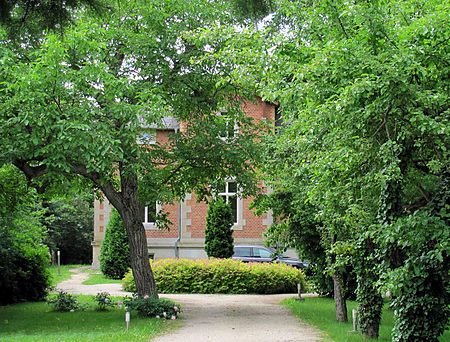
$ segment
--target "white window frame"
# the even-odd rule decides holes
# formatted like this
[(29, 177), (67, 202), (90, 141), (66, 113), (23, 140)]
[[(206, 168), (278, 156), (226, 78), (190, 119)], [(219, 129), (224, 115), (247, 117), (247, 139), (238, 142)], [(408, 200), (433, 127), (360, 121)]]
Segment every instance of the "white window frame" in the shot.
[[(219, 138), (224, 141), (229, 141), (233, 140), (238, 132), (238, 127), (235, 120), (229, 119), (227, 119), (226, 122), (226, 126), (225, 133), (226, 131), (226, 136), (223, 136), (219, 135)], [(229, 129), (230, 121), (233, 121), (234, 123), (233, 131), (233, 135), (231, 136), (228, 135)], [(224, 112), (222, 111), (217, 113), (218, 116), (223, 116), (227, 115), (227, 112)]]
[[(236, 219), (233, 225), (233, 230), (242, 230), (246, 222), (243, 218), (243, 200), (239, 195), (239, 188), (237, 182), (233, 179), (228, 179), (224, 181), (225, 183), (225, 192), (218, 192), (217, 195), (225, 198), (227, 204), (230, 198), (236, 196)], [(236, 192), (230, 192), (229, 189), (229, 183), (232, 183), (230, 182), (236, 183)]]
[[(144, 219), (143, 224), (145, 229), (153, 230), (157, 230), (157, 222), (149, 222), (147, 221), (148, 217), (148, 211), (149, 207), (145, 205), (144, 210)], [(156, 202), (156, 212), (157, 214), (161, 212), (162, 208), (160, 203), (158, 202)]]

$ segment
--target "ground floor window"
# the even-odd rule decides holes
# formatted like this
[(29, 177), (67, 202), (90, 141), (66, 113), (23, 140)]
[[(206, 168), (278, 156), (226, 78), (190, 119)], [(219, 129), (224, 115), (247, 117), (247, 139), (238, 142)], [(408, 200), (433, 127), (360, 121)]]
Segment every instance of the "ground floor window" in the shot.
[(144, 207), (144, 212), (143, 223), (145, 228), (148, 229), (156, 229), (157, 214), (160, 212), (161, 208), (160, 204), (158, 202), (154, 202), (154, 203)]
[(237, 183), (234, 181), (226, 181), (223, 185), (221, 189), (219, 189), (219, 191), (218, 195), (222, 197), (226, 203), (229, 203), (232, 209), (234, 224), (238, 224), (238, 199), (238, 190)]

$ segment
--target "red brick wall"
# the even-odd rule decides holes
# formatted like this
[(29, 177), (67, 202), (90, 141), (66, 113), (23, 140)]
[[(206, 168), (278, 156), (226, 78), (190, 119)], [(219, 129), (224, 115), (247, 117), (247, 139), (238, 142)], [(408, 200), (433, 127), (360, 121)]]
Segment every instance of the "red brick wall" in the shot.
[[(243, 211), (242, 215), (245, 223), (241, 230), (237, 230), (233, 233), (234, 238), (260, 238), (263, 232), (267, 227), (263, 224), (263, 220), (268, 216), (265, 214), (260, 217), (255, 216), (248, 208), (253, 198), (243, 199)], [(203, 202), (197, 203), (195, 195), (192, 195), (192, 199), (186, 201), (186, 206), (191, 207), (191, 212), (186, 213), (186, 219), (191, 220), (191, 224), (187, 226), (187, 232), (191, 234), (191, 238), (204, 238), (204, 231), (206, 227), (206, 219), (208, 204)], [(255, 102), (246, 102), (242, 105), (242, 109), (246, 112), (248, 116), (252, 118), (256, 121), (266, 120), (275, 121), (275, 105), (262, 101), (260, 97), (256, 97)], [(175, 205), (163, 205), (163, 211), (169, 213), (169, 219), (171, 222), (170, 231), (165, 230), (161, 231), (157, 230), (147, 230), (146, 233), (148, 238), (176, 238), (178, 227), (178, 202)], [(157, 130), (157, 141), (162, 144), (167, 143), (169, 130)], [(183, 127), (183, 123), (179, 126)]]

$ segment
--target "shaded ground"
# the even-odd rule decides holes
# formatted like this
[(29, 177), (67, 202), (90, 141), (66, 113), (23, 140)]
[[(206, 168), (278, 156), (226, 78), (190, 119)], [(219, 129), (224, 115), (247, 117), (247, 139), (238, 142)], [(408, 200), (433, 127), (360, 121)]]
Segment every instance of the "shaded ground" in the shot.
[[(155, 338), (151, 342), (204, 342), (208, 341), (219, 342), (297, 342), (306, 341), (311, 342), (320, 341), (321, 332), (308, 324), (301, 322), (285, 307), (277, 304), (284, 299), (296, 296), (295, 294), (271, 295), (216, 295), (194, 294), (173, 294), (160, 296), (172, 299), (181, 305), (183, 311), (180, 318), (184, 326), (168, 334)], [(70, 270), (77, 273), (71, 278), (58, 284), (58, 288), (67, 292), (77, 294), (95, 294), (106, 291), (115, 296), (125, 296), (131, 294), (121, 290), (121, 284), (82, 285), (81, 282), (88, 278), (88, 273), (82, 273), (80, 269)]]

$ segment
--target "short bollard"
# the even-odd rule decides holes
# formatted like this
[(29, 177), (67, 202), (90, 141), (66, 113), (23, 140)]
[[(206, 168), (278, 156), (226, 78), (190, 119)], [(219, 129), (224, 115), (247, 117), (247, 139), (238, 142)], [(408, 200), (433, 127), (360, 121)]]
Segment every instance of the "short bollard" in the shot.
[(58, 269), (58, 276), (62, 275), (61, 274), (60, 269), (60, 252), (58, 249), (57, 253), (57, 257)]
[(130, 322), (130, 312), (126, 312), (125, 314), (126, 328), (128, 330), (129, 330)]
[(298, 292), (298, 298), (294, 299), (297, 301), (303, 301), (306, 299), (302, 298), (301, 293), (301, 284), (299, 283), (297, 284)]
[(353, 330), (348, 333), (353, 333), (357, 332), (357, 315), (358, 317), (357, 311), (356, 309), (352, 309), (352, 314), (353, 326)]

